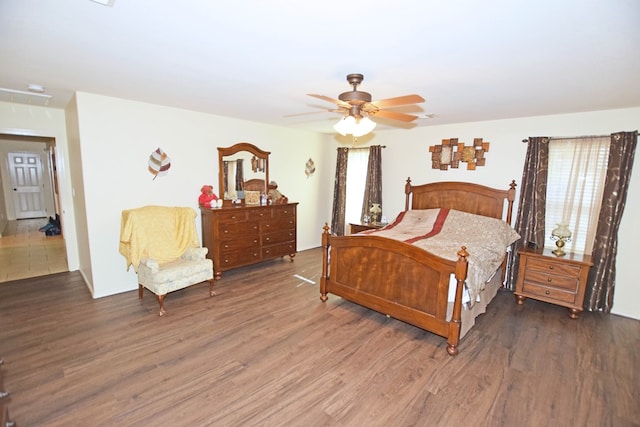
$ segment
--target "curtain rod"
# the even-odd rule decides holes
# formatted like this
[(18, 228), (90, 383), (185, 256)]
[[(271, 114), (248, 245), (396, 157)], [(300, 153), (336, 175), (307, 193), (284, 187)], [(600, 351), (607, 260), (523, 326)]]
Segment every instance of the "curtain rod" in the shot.
[[(349, 147), (345, 147), (343, 148), (348, 148), (351, 150), (363, 150), (368, 149), (372, 146), (368, 146), (366, 147), (353, 147), (349, 148)], [(382, 148), (386, 148), (386, 146), (384, 145), (379, 146)]]
[[(612, 135), (608, 134), (610, 135), (592, 135), (572, 136), (563, 136), (545, 137), (550, 140), (565, 139), (570, 139), (591, 138), (596, 138), (609, 137)], [(530, 139), (526, 138), (521, 141), (524, 143), (528, 143)]]

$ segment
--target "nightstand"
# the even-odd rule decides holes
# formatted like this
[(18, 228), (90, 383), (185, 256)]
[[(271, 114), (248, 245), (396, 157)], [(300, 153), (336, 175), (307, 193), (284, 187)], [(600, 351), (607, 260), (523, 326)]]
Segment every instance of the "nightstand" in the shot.
[(350, 229), (349, 234), (354, 234), (363, 231), (382, 228), (383, 227), (388, 224), (372, 223), (350, 223)]
[(527, 297), (562, 306), (567, 307), (571, 318), (576, 319), (582, 311), (587, 279), (590, 268), (593, 264), (590, 255), (575, 254), (567, 252), (565, 256), (557, 257), (550, 249), (538, 250), (523, 248), (518, 251), (520, 259), (518, 278), (514, 295), (518, 304), (522, 305)]

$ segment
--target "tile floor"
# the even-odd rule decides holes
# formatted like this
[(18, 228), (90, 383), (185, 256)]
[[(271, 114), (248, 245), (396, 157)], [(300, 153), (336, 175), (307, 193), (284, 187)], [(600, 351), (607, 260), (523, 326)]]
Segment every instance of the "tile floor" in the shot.
[(37, 230), (48, 223), (48, 218), (10, 220), (0, 238), (0, 283), (31, 277), (39, 276), (68, 271), (65, 242), (62, 235), (54, 236), (46, 236), (44, 232)]

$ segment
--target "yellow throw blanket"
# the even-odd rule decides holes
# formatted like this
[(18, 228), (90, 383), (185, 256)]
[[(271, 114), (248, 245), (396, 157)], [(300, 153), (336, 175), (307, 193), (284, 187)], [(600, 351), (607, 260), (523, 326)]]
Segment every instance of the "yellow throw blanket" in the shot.
[(196, 211), (189, 207), (144, 206), (136, 209), (124, 210), (122, 214), (119, 251), (126, 259), (128, 269), (132, 264), (136, 273), (141, 259), (145, 257), (154, 259), (160, 263), (171, 261), (180, 258), (189, 247), (199, 247), (195, 224)]

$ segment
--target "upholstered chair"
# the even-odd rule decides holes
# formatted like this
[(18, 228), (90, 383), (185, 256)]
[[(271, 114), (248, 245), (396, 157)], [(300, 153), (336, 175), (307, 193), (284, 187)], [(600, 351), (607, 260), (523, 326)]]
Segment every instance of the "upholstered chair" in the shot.
[(127, 268), (133, 265), (138, 277), (138, 296), (142, 300), (145, 288), (156, 295), (159, 306), (159, 315), (163, 316), (166, 312), (164, 305), (164, 299), (168, 293), (207, 281), (209, 282), (209, 295), (214, 296), (213, 262), (206, 257), (208, 249), (200, 247), (195, 227), (196, 212), (193, 208), (153, 206), (146, 206), (139, 208), (122, 211), (120, 250), (127, 260)]

